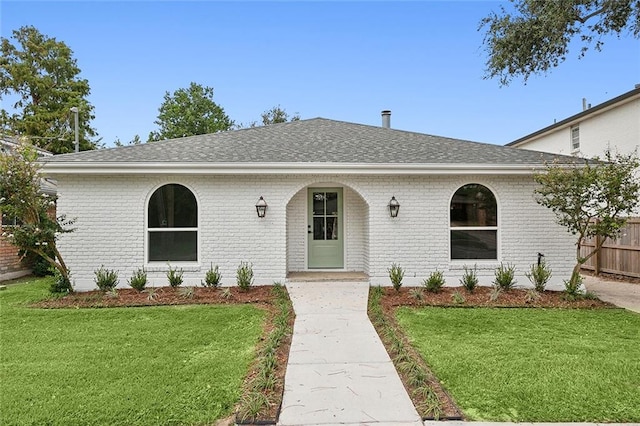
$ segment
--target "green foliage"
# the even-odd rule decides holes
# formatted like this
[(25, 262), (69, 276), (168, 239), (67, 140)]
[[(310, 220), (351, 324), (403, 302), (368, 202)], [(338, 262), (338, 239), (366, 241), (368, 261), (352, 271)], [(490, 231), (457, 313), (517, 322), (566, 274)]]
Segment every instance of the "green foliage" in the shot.
[(477, 271), (477, 265), (474, 265), (473, 269), (469, 268), (465, 265), (463, 265), (464, 271), (463, 277), (460, 279), (460, 283), (468, 292), (473, 293), (478, 284)]
[(530, 268), (530, 272), (524, 274), (530, 280), (534, 287), (537, 292), (541, 292), (545, 291), (545, 287), (552, 275), (552, 271), (543, 259), (539, 264), (532, 264)]
[(73, 293), (73, 288), (69, 276), (64, 276), (55, 268), (53, 279), (50, 284), (49, 289), (50, 293), (55, 294), (62, 294)]
[(499, 267), (495, 270), (495, 277), (493, 283), (496, 287), (506, 291), (510, 290), (514, 287), (517, 282), (514, 278), (516, 269), (514, 265), (507, 263), (506, 265), (501, 263)]
[(428, 292), (434, 293), (438, 293), (445, 284), (444, 276), (442, 271), (437, 270), (432, 272), (427, 279), (423, 280), (422, 284)]
[(401, 266), (396, 264), (397, 263), (392, 263), (391, 267), (388, 270), (389, 277), (393, 286), (396, 291), (399, 291), (402, 285), (402, 281), (404, 276), (404, 270)]
[(217, 264), (214, 268), (212, 264), (208, 270), (205, 275), (205, 280), (201, 283), (203, 287), (212, 287), (216, 288), (220, 285), (221, 275)]
[[(576, 257), (577, 261), (572, 274), (572, 280), (578, 277), (581, 265), (598, 252), (608, 238), (616, 238), (629, 217), (640, 202), (640, 182), (634, 175), (640, 165), (637, 154), (612, 154), (608, 149), (602, 162), (597, 156), (592, 160), (568, 165), (555, 163), (547, 164), (544, 172), (536, 174), (533, 179), (540, 185), (535, 191), (537, 202), (553, 211), (558, 224), (567, 228), (570, 233), (577, 236), (576, 247)], [(588, 255), (582, 256), (581, 251), (586, 238), (599, 236), (599, 242)], [(572, 286), (576, 286), (575, 281)]]
[(580, 299), (584, 296), (584, 292), (582, 284), (583, 284), (583, 279), (581, 275), (577, 273), (577, 276), (572, 276), (572, 278), (568, 280), (563, 280), (565, 288), (565, 297), (569, 300), (576, 300)]
[(297, 113), (290, 117), (286, 110), (277, 105), (268, 110), (265, 111), (261, 114), (262, 124), (266, 126), (271, 124), (284, 123), (288, 121), (299, 121), (301, 116)]
[(55, 207), (56, 197), (40, 192), (40, 187), (42, 178), (36, 149), (25, 141), (21, 141), (18, 147), (8, 155), (0, 155), (0, 209), (3, 214), (21, 219), (19, 224), (2, 234), (23, 253), (31, 253), (44, 259), (64, 277), (69, 282), (69, 275), (68, 270), (57, 248), (56, 242), (60, 234), (72, 232), (71, 226), (73, 221), (67, 220), (65, 216), (53, 217), (49, 215), (49, 210)]
[(466, 299), (460, 292), (456, 291), (452, 294), (452, 301), (456, 304), (464, 304), (466, 301)]
[(118, 277), (117, 271), (113, 270), (105, 269), (103, 264), (100, 268), (94, 271), (94, 281), (99, 289), (106, 292), (115, 289), (119, 282)]
[(237, 285), (241, 290), (245, 291), (249, 289), (253, 285), (254, 281), (254, 275), (251, 263), (241, 261), (237, 269), (236, 276), (236, 281)]
[(147, 283), (147, 274), (144, 268), (140, 268), (133, 272), (131, 277), (128, 281), (128, 285), (134, 289), (142, 292), (145, 288)]
[(216, 104), (213, 100), (214, 91), (212, 87), (208, 87), (192, 82), (189, 87), (176, 90), (173, 94), (166, 92), (155, 123), (160, 128), (156, 131), (152, 131), (149, 135), (149, 141), (155, 141), (182, 137), (187, 136), (206, 134), (229, 130), (233, 127), (234, 123), (226, 114), (223, 108)]
[(166, 276), (171, 287), (176, 288), (183, 284), (183, 273), (184, 271), (181, 269), (176, 268), (172, 268), (168, 264), (169, 268), (167, 272), (166, 271)]
[(24, 26), (12, 32), (15, 44), (9, 39), (2, 37), (0, 41), (0, 96), (16, 97), (17, 101), (11, 107), (16, 111), (11, 114), (3, 108), (0, 115), (2, 122), (0, 128), (15, 134), (29, 135), (38, 146), (55, 153), (66, 153), (74, 151), (75, 134), (73, 113), (69, 109), (76, 106), (79, 110), (79, 140), (81, 150), (94, 149), (97, 144), (89, 139), (97, 135), (90, 125), (93, 115), (94, 108), (88, 101), (90, 90), (88, 81), (79, 77), (81, 72), (70, 48), (64, 43), (42, 34), (34, 26)]
[(600, 50), (603, 44), (601, 36), (608, 34), (629, 35), (636, 38), (640, 37), (640, 4), (635, 0), (572, 0), (560, 1), (512, 0), (515, 7), (514, 12), (509, 12), (502, 6), (499, 14), (493, 12), (481, 21), (481, 27), (487, 27), (484, 42), (488, 54), (486, 78), (499, 77), (501, 85), (508, 85), (514, 76), (522, 76), (525, 82), (533, 74), (544, 74), (566, 59), (571, 41), (578, 37), (582, 43), (580, 56), (584, 56), (591, 44), (595, 41), (595, 50)]

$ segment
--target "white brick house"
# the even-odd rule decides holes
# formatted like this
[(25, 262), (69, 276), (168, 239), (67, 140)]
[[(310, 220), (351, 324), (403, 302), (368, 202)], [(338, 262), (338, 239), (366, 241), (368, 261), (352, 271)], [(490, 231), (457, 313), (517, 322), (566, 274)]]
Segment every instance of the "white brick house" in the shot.
[(509, 146), (560, 154), (573, 155), (590, 158), (597, 156), (602, 157), (607, 148), (626, 154), (639, 150), (640, 138), (640, 86), (632, 90), (593, 107), (585, 105), (583, 111), (507, 144)]
[[(58, 212), (76, 218), (75, 232), (61, 236), (60, 246), (78, 290), (94, 289), (94, 271), (102, 265), (119, 271), (121, 287), (134, 269), (145, 267), (152, 285), (165, 286), (168, 264), (184, 269), (185, 285), (199, 285), (210, 265), (219, 265), (225, 285), (235, 285), (235, 271), (240, 261), (252, 262), (257, 285), (286, 280), (289, 273), (300, 271), (355, 271), (365, 273), (373, 285), (389, 283), (387, 270), (393, 261), (406, 269), (404, 285), (417, 285), (435, 269), (444, 270), (448, 285), (457, 285), (465, 266), (477, 265), (481, 283), (488, 286), (500, 261), (516, 265), (519, 284), (529, 285), (524, 273), (542, 252), (554, 271), (552, 288), (562, 288), (562, 279), (569, 277), (574, 260), (573, 238), (553, 221), (553, 214), (534, 202), (532, 171), (551, 158), (549, 154), (317, 118), (256, 128), (176, 139), (134, 146), (55, 156), (46, 162), (44, 171), (58, 180)], [(267, 205), (265, 217), (258, 217), (256, 205), (262, 196)], [(389, 205), (393, 196), (401, 204), (396, 218), (391, 215)]]

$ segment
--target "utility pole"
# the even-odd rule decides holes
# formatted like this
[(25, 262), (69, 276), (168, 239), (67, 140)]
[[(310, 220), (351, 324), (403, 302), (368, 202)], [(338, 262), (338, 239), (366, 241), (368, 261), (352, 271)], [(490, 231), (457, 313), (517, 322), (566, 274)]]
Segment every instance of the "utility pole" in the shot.
[(75, 134), (75, 152), (78, 153), (79, 151), (79, 111), (77, 107), (73, 107), (69, 110), (74, 113)]

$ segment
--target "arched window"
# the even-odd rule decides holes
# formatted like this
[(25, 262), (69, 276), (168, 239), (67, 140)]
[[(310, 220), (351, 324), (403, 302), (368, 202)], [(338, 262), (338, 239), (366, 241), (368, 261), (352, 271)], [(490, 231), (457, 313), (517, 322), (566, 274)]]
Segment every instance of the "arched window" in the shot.
[(154, 262), (198, 261), (198, 210), (196, 198), (192, 192), (184, 186), (177, 184), (167, 184), (157, 189), (150, 198), (148, 206), (148, 261)]
[(497, 259), (497, 203), (494, 195), (491, 190), (480, 184), (468, 184), (459, 188), (452, 197), (450, 208), (450, 223), (451, 259)]

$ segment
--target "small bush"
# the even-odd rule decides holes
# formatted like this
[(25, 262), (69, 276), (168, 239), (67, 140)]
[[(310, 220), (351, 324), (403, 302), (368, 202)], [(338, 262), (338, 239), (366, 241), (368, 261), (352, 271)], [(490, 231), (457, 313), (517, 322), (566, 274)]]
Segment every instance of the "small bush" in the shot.
[(399, 291), (402, 285), (402, 281), (404, 276), (404, 272), (403, 268), (395, 263), (392, 263), (391, 267), (388, 269), (389, 277), (393, 286), (396, 291)]
[(139, 270), (134, 271), (130, 279), (128, 279), (128, 285), (137, 291), (141, 291), (145, 289), (147, 282), (147, 272), (142, 268), (137, 269)]
[(525, 298), (525, 303), (529, 304), (534, 303), (540, 300), (542, 296), (541, 295), (536, 289), (529, 289), (526, 291)]
[(158, 296), (157, 290), (155, 287), (151, 287), (144, 290), (147, 294), (147, 300), (151, 301), (155, 300)]
[(460, 292), (456, 291), (452, 294), (452, 301), (456, 304), (464, 304), (466, 301), (465, 297), (460, 293)]
[(118, 293), (116, 288), (115, 287), (106, 291), (105, 292), (105, 296), (108, 296), (106, 297), (114, 299), (118, 298)]
[(536, 291), (541, 292), (545, 291), (545, 287), (552, 275), (552, 271), (547, 265), (545, 261), (542, 261), (538, 264), (532, 264), (530, 268), (530, 272), (524, 274), (530, 281), (533, 284)]
[(49, 289), (49, 291), (54, 294), (59, 294), (72, 293), (73, 291), (72, 285), (69, 279), (64, 278), (60, 272), (56, 268), (53, 273), (54, 277)]
[(415, 287), (410, 290), (410, 293), (411, 297), (419, 301), (422, 301), (424, 298), (424, 291), (423, 289), (419, 287)]
[(432, 272), (428, 278), (424, 280), (422, 284), (428, 292), (437, 293), (441, 290), (442, 286), (446, 283), (442, 271), (435, 270), (437, 271)]
[(493, 282), (496, 286), (500, 287), (501, 290), (505, 290), (507, 291), (513, 289), (517, 282), (514, 278), (516, 269), (514, 265), (501, 263), (499, 267), (495, 270), (495, 278)]
[(573, 280), (564, 280), (565, 292), (565, 297), (570, 300), (576, 300), (582, 298), (584, 295), (582, 288), (583, 277), (578, 274)]
[(470, 293), (473, 293), (478, 284), (477, 271), (477, 267), (478, 266), (474, 265), (473, 269), (469, 268), (464, 264), (464, 272), (463, 276), (460, 280), (460, 284)]
[(205, 280), (201, 283), (203, 287), (210, 287), (217, 288), (220, 284), (221, 276), (218, 265), (214, 267), (211, 265), (209, 270), (205, 273)]
[(254, 275), (251, 263), (241, 261), (237, 269), (236, 277), (236, 281), (239, 288), (245, 291), (249, 289), (253, 285), (254, 281)]
[(176, 288), (183, 284), (183, 271), (182, 269), (178, 270), (177, 268), (173, 269), (169, 264), (169, 268), (166, 274), (169, 283), (171, 287)]
[(178, 292), (180, 296), (186, 299), (193, 299), (195, 295), (195, 288), (190, 286), (188, 287), (182, 287), (178, 289)]
[(102, 291), (107, 292), (114, 289), (119, 283), (117, 272), (114, 270), (105, 269), (103, 264), (101, 267), (94, 272), (95, 276), (94, 281), (99, 289)]

